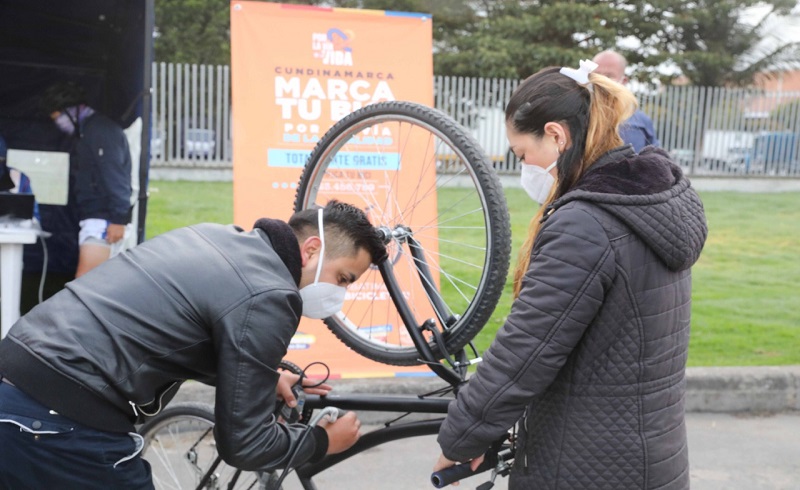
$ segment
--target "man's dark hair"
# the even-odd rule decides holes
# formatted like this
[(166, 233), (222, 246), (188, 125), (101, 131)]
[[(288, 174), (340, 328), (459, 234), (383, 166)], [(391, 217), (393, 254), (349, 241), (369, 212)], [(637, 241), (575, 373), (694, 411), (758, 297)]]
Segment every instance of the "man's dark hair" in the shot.
[[(332, 257), (353, 256), (357, 254), (359, 249), (364, 249), (369, 253), (373, 263), (379, 263), (386, 255), (386, 251), (382, 236), (369, 221), (365, 212), (353, 205), (335, 200), (330, 200), (323, 209), (323, 222), (326, 246), (326, 254)], [(318, 223), (318, 208), (310, 208), (294, 213), (288, 223), (301, 240), (313, 235), (319, 236)]]
[(63, 111), (65, 108), (87, 103), (87, 97), (83, 87), (75, 82), (69, 81), (55, 83), (46, 89), (39, 100), (39, 106), (41, 111), (48, 115), (56, 111)]

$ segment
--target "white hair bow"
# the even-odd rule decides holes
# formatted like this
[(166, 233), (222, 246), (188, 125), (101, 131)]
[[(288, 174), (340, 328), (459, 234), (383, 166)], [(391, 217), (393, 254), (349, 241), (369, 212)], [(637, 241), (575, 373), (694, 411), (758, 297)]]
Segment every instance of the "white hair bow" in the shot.
[(581, 60), (579, 63), (579, 69), (575, 69), (564, 67), (560, 68), (560, 73), (569, 77), (576, 81), (578, 84), (590, 87), (588, 75), (598, 68), (598, 64), (590, 60)]

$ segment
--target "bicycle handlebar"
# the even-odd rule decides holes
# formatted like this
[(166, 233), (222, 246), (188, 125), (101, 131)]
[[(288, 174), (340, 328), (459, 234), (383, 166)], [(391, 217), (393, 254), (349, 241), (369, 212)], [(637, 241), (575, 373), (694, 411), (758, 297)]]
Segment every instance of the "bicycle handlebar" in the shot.
[(336, 421), (344, 412), (335, 407), (329, 406), (323, 408), (311, 418), (308, 425), (312, 427), (317, 425), (323, 418), (327, 417), (329, 422), (332, 423)]
[(442, 488), (450, 484), (473, 475), (490, 470), (496, 466), (487, 457), (478, 467), (475, 471), (472, 470), (469, 462), (455, 465), (436, 472), (432, 473), (431, 478), (431, 483), (437, 488)]

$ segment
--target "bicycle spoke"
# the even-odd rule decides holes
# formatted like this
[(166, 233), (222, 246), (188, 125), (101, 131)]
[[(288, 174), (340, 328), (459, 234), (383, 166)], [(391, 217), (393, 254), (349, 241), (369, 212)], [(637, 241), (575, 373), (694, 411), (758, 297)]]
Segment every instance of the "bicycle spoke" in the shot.
[[(171, 490), (192, 489), (196, 487), (212, 468), (210, 464), (216, 460), (217, 455), (212, 432), (213, 424), (210, 412), (205, 416), (179, 414), (165, 417), (163, 422), (143, 434), (146, 440), (142, 456), (150, 462), (154, 484), (157, 490)], [(258, 473), (243, 472), (230, 467), (221, 462), (208, 477), (207, 483), (203, 488), (229, 488), (234, 489), (255, 488), (260, 478)]]
[[(459, 126), (433, 110), (402, 102), (372, 104), (341, 120), (321, 139), (312, 153), (299, 186), (295, 205), (299, 209), (334, 198), (350, 202), (366, 210), (372, 223), (394, 235), (389, 244), (389, 258), (398, 289), (391, 297), (382, 277), (374, 268), (349, 289), (349, 298), (339, 315), (325, 322), (351, 348), (380, 362), (415, 364), (419, 356), (404, 325), (394, 299), (404, 303), (417, 325), (434, 316), (446, 316), (452, 325), (444, 334), (448, 350), (462, 346), (477, 332), (488, 317), (503, 288), (510, 245), (491, 243), (492, 233), (500, 230), (500, 237), (510, 241), (506, 214), (497, 212), (497, 203), (504, 203), (501, 186), (482, 159), (483, 153)], [(376, 160), (367, 167), (359, 167), (359, 161), (349, 160), (346, 166), (333, 167), (337, 155), (364, 154)], [(418, 243), (413, 256), (407, 247), (405, 235), (411, 233)], [(381, 138), (366, 143), (360, 134), (381, 134)]]

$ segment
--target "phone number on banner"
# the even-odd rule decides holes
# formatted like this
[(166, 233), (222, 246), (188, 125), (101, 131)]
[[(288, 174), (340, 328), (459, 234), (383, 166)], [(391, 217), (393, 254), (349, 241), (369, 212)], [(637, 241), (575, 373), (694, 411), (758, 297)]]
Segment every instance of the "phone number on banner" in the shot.
[(348, 192), (352, 193), (369, 192), (374, 192), (377, 187), (375, 183), (365, 182), (361, 183), (355, 182), (329, 182), (325, 181), (320, 183), (319, 190), (321, 192)]

